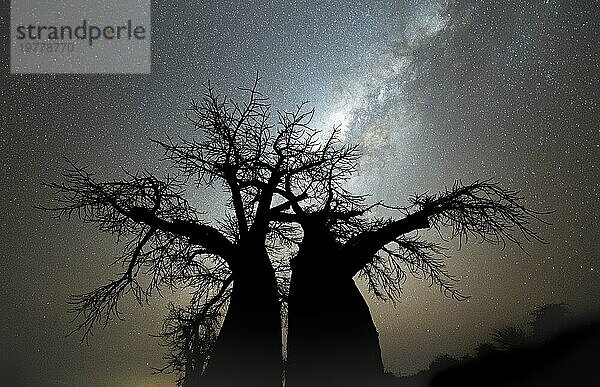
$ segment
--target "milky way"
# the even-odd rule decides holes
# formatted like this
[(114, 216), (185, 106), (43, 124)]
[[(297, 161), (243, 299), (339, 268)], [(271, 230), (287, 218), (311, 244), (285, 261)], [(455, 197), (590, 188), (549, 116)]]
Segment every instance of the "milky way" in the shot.
[(384, 170), (383, 166), (391, 159), (398, 165), (407, 164), (405, 154), (420, 130), (422, 114), (426, 114), (413, 102), (415, 81), (428, 72), (430, 60), (434, 60), (441, 42), (446, 42), (450, 20), (449, 5), (445, 2), (435, 2), (428, 4), (416, 4), (406, 15), (407, 22), (398, 26), (399, 32), (391, 33), (387, 40), (366, 51), (360, 59), (351, 66), (350, 74), (341, 80), (341, 98), (333, 104), (333, 112), (329, 118), (336, 125), (340, 125), (342, 137), (350, 143), (360, 144), (363, 157), (361, 164), (361, 176), (369, 178), (358, 178), (353, 181), (356, 190), (366, 187), (372, 188)]

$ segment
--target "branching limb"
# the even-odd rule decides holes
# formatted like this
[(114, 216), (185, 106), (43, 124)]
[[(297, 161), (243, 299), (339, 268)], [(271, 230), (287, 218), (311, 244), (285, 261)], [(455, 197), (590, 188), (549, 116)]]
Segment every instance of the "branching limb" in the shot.
[(461, 244), (472, 238), (485, 242), (505, 246), (507, 242), (514, 243), (524, 251), (523, 240), (543, 242), (543, 239), (530, 227), (533, 221), (546, 223), (541, 217), (547, 213), (532, 210), (521, 204), (522, 199), (516, 191), (507, 190), (491, 180), (478, 181), (466, 186), (457, 181), (452, 188), (435, 195), (416, 195), (411, 198), (411, 206), (401, 210), (407, 215), (399, 220), (390, 220), (384, 225), (375, 230), (371, 229), (356, 235), (345, 244), (348, 251), (360, 251), (361, 261), (354, 262), (354, 270), (359, 270), (367, 263), (364, 259), (373, 255), (400, 236), (422, 229), (434, 228), (443, 237), (448, 229), (447, 239), (458, 239)]

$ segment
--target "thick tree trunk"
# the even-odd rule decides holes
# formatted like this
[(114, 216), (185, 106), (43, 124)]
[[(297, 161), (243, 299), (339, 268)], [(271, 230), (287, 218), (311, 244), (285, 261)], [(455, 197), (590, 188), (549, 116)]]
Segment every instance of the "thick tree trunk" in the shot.
[[(289, 300), (289, 307), (286, 387), (355, 386), (376, 386), (384, 373), (379, 344), (378, 333), (374, 324), (367, 304), (352, 278), (340, 276), (340, 267), (334, 267), (344, 262), (336, 259), (335, 250), (331, 244), (319, 243), (313, 249), (305, 245), (293, 261)], [(305, 231), (305, 243), (310, 242)]]
[(235, 271), (230, 304), (205, 374), (202, 379), (201, 386), (220, 387), (246, 386), (251, 387), (281, 387), (282, 371), (282, 345), (280, 303), (274, 272), (269, 263), (266, 251), (261, 251), (262, 265), (253, 259), (251, 264)]

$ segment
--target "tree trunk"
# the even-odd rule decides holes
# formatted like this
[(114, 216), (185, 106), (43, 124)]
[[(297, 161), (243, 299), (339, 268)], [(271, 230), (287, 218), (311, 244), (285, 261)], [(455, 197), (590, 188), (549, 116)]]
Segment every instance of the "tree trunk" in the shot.
[(232, 293), (229, 306), (211, 358), (200, 386), (223, 387), (243, 386), (254, 387), (281, 387), (282, 371), (282, 343), (280, 305), (275, 275), (264, 249), (260, 254), (260, 263), (246, 255), (245, 260), (250, 262), (235, 271)]
[[(377, 331), (365, 300), (351, 277), (347, 278), (339, 274), (343, 260), (336, 259), (335, 248), (327, 248), (328, 243), (319, 243), (313, 248), (302, 246), (297, 257), (293, 260), (289, 299), (289, 307), (286, 387), (355, 386), (378, 386), (378, 380), (384, 374)], [(305, 232), (304, 242), (309, 242), (307, 233)]]

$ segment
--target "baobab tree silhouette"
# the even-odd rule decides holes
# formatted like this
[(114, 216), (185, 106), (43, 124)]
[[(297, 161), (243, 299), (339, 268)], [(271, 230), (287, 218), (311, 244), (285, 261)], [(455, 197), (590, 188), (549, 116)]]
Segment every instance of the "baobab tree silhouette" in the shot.
[[(44, 208), (60, 218), (76, 216), (125, 242), (121, 261), (124, 271), (114, 280), (90, 292), (71, 298), (71, 309), (86, 342), (95, 327), (120, 317), (118, 302), (128, 293), (143, 305), (155, 291), (183, 287), (194, 290), (189, 309), (171, 308), (161, 335), (172, 350), (166, 369), (186, 373), (179, 381), (188, 386), (199, 384), (214, 386), (280, 386), (283, 378), (281, 300), (289, 307), (287, 386), (373, 385), (383, 373), (378, 334), (367, 305), (353, 278), (358, 274), (366, 279), (370, 290), (381, 299), (397, 300), (407, 273), (428, 280), (452, 298), (464, 297), (453, 287), (454, 278), (445, 271), (443, 245), (423, 240), (416, 232), (421, 229), (433, 229), (464, 242), (472, 236), (496, 244), (508, 241), (521, 245), (520, 237), (542, 241), (528, 225), (542, 214), (523, 207), (517, 192), (506, 190), (490, 180), (464, 185), (459, 182), (440, 194), (414, 195), (407, 207), (391, 207), (379, 202), (368, 206), (365, 197), (351, 194), (344, 185), (356, 170), (359, 148), (339, 141), (339, 127), (327, 135), (311, 127), (314, 110), (301, 103), (291, 112), (280, 111), (272, 121), (270, 101), (258, 91), (258, 75), (243, 104), (217, 96), (209, 83), (200, 102), (193, 102), (187, 112), (198, 134), (191, 139), (156, 141), (176, 174), (160, 179), (148, 172), (127, 173), (125, 179), (100, 183), (89, 169), (72, 164), (64, 173), (64, 182), (46, 184), (57, 193), (57, 204)], [(197, 186), (207, 188), (221, 185), (229, 198), (223, 219), (208, 221), (183, 196)], [(395, 216), (384, 218), (374, 216), (375, 208), (393, 212)]]
[[(298, 178), (286, 175), (285, 188), (291, 211), (277, 214), (273, 220), (298, 223), (304, 231), (297, 256), (291, 261), (292, 274), (289, 295), (289, 308), (286, 386), (361, 386), (382, 384), (383, 368), (377, 331), (366, 303), (353, 279), (358, 274), (366, 280), (370, 290), (380, 299), (396, 301), (401, 294), (401, 286), (409, 273), (439, 287), (445, 295), (459, 300), (466, 298), (454, 287), (455, 279), (444, 267), (445, 247), (441, 244), (425, 240), (417, 234), (418, 230), (431, 229), (463, 243), (474, 237), (486, 242), (504, 245), (507, 241), (522, 246), (522, 240), (543, 241), (530, 227), (531, 220), (540, 220), (542, 213), (529, 210), (521, 204), (518, 192), (507, 190), (490, 180), (464, 185), (459, 181), (442, 193), (414, 195), (406, 208), (394, 208), (381, 203), (365, 205), (365, 197), (354, 195), (346, 190), (343, 183), (354, 173), (359, 155), (356, 146), (333, 146), (330, 152), (336, 155), (327, 166)], [(379, 207), (400, 213), (400, 217), (377, 218), (366, 216)], [(336, 134), (335, 130), (327, 142), (335, 145)], [(296, 200), (311, 191), (310, 200)]]
[[(103, 325), (120, 316), (118, 304), (124, 295), (131, 293), (140, 304), (146, 303), (153, 292), (165, 288), (185, 287), (193, 288), (192, 308), (195, 315), (190, 327), (207, 327), (205, 321), (225, 313), (218, 337), (210, 347), (212, 351), (210, 358), (194, 355), (196, 374), (202, 373), (202, 382), (206, 385), (280, 386), (282, 374), (282, 340), (280, 295), (277, 272), (281, 266), (276, 260), (277, 241), (283, 234), (281, 229), (271, 223), (271, 218), (289, 207), (285, 199), (274, 199), (274, 195), (281, 195), (284, 176), (306, 173), (328, 162), (327, 157), (307, 158), (302, 150), (313, 146), (315, 141), (302, 130), (309, 115), (299, 108), (293, 112), (278, 112), (276, 124), (271, 123), (271, 104), (257, 89), (258, 75), (252, 88), (244, 89), (249, 99), (242, 104), (216, 95), (210, 84), (205, 85), (205, 93), (199, 104), (193, 101), (187, 115), (199, 134), (193, 139), (154, 141), (165, 150), (165, 158), (178, 173), (161, 179), (148, 172), (127, 175), (123, 180), (99, 182), (90, 170), (72, 163), (64, 173), (63, 182), (45, 184), (56, 192), (57, 204), (43, 208), (59, 218), (79, 217), (84, 222), (95, 224), (99, 230), (115, 235), (125, 245), (121, 260), (124, 270), (116, 279), (88, 293), (74, 296), (70, 302), (78, 324), (75, 329), (83, 331), (83, 340), (87, 341), (95, 325)], [(184, 197), (185, 192), (194, 188), (192, 183), (204, 187), (223, 186), (229, 197), (225, 218), (217, 222), (206, 221)], [(190, 345), (210, 344), (210, 340), (197, 340)], [(174, 332), (182, 333), (178, 325)]]

